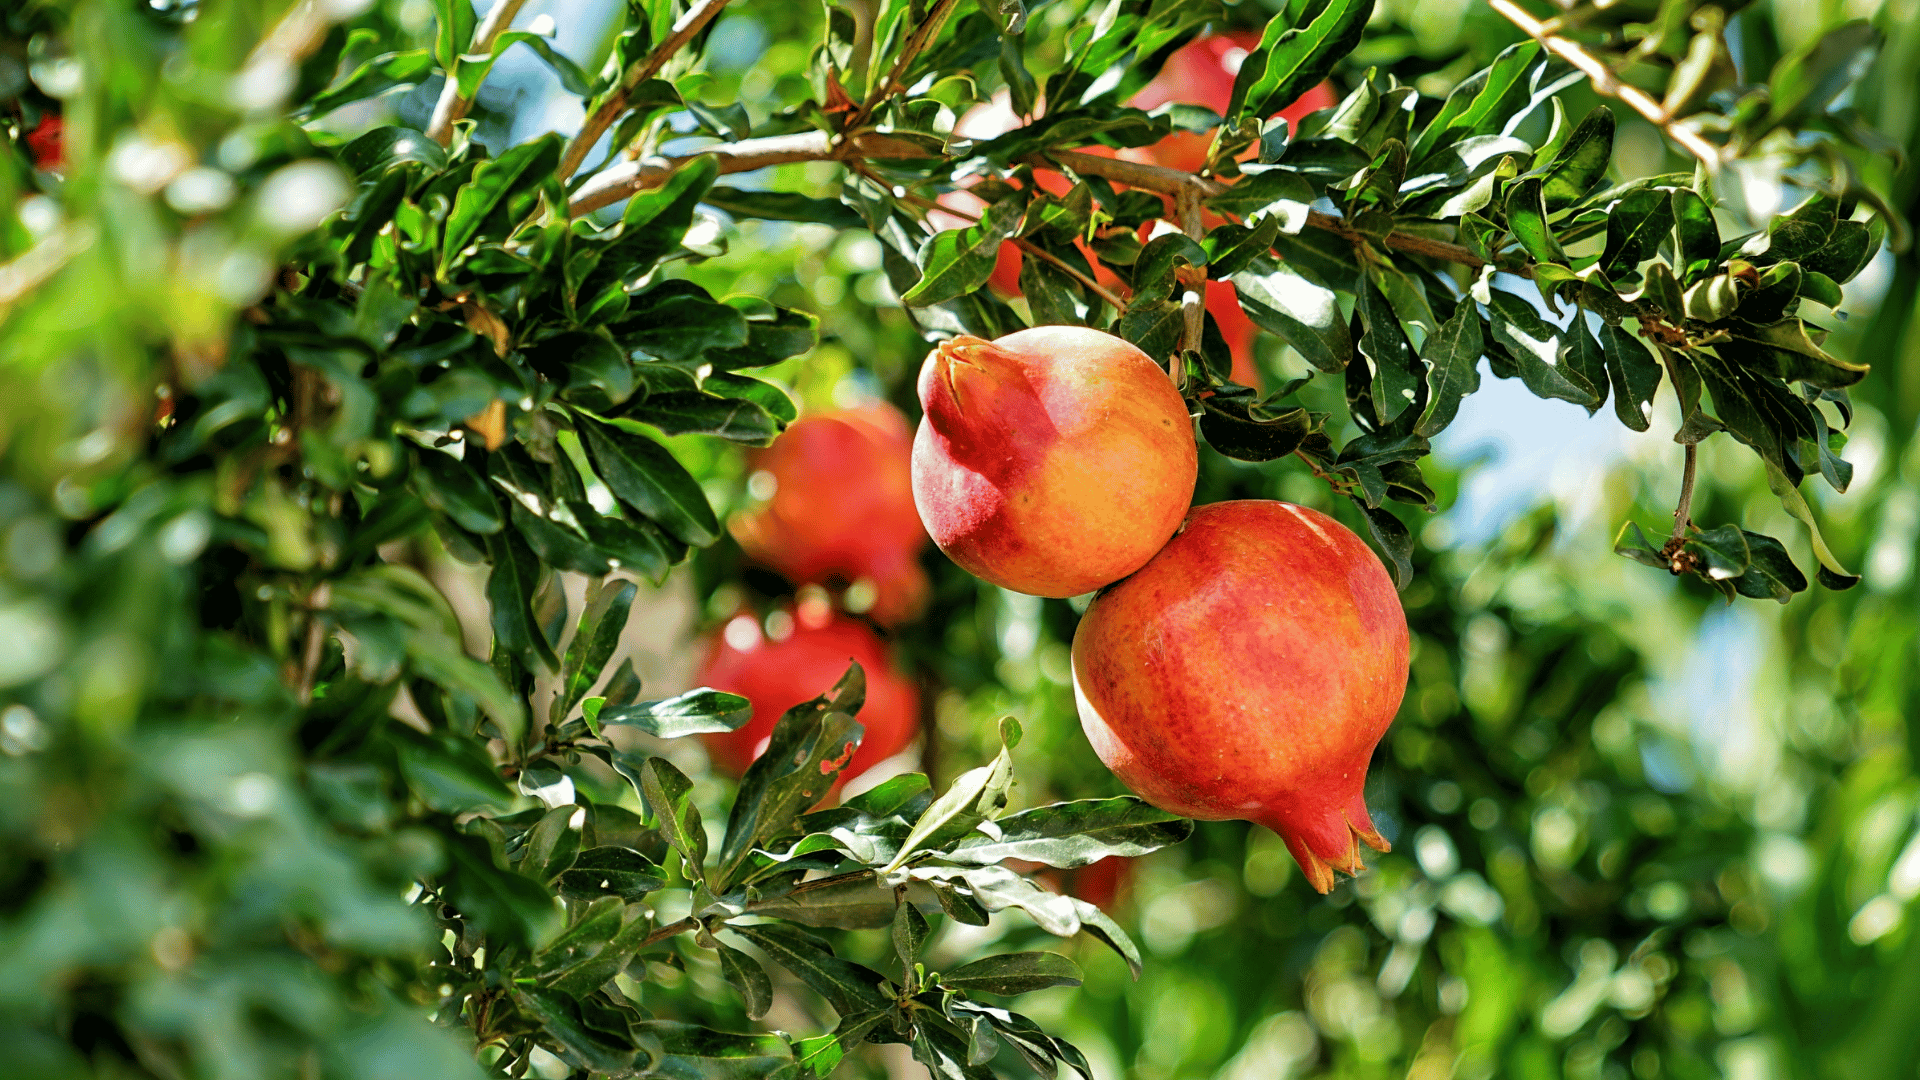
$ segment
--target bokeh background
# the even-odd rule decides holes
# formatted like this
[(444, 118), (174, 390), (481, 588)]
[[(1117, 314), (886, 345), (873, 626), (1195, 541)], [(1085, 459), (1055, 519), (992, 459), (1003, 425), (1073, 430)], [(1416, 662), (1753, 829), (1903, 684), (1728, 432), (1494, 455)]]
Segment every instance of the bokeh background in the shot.
[[(1920, 579), (1914, 572), (1920, 533), (1920, 342), (1912, 317), (1920, 275), (1914, 254), (1883, 253), (1853, 286), (1828, 350), (1875, 366), (1853, 393), (1852, 491), (1814, 497), (1830, 542), (1865, 584), (1842, 594), (1816, 588), (1787, 606), (1722, 598), (1610, 554), (1613, 534), (1629, 519), (1663, 536), (1680, 483), (1671, 413), (1643, 435), (1486, 374), (1426, 468), (1443, 507), (1418, 529), (1417, 581), (1402, 595), (1417, 641), (1407, 702), (1376, 758), (1367, 799), (1394, 850), (1324, 899), (1307, 888), (1276, 836), (1240, 823), (1203, 823), (1190, 843), (1071, 887), (1103, 890), (1148, 957), (1139, 981), (1098, 945), (1058, 944), (1012, 916), (981, 930), (948, 925), (935, 949), (956, 953), (997, 935), (1010, 947), (1073, 949), (1087, 986), (1033, 996), (1026, 1011), (1085, 1050), (1100, 1078), (1274, 1080), (1287, 1077), (1868, 1078), (1920, 1076)], [(999, 715), (1019, 716), (1029, 736), (1015, 754), (1023, 804), (1121, 791), (1087, 748), (1074, 715), (1067, 651), (1077, 614), (1072, 603), (1000, 593), (927, 552), (932, 607), (889, 642), (923, 693), (923, 740), (887, 769), (926, 768), (940, 780), (989, 756)], [(911, 381), (926, 348), (886, 286), (877, 242), (857, 230), (713, 217), (714, 258), (676, 270), (717, 294), (748, 293), (819, 314), (822, 340), (814, 352), (772, 370), (815, 412), (882, 397), (917, 418)], [(1737, 16), (1736, 62), (1758, 72), (1841, 16), (1873, 18), (1887, 44), (1851, 103), (1895, 145), (1920, 152), (1920, 4), (1913, 0), (1760, 0)], [(740, 612), (778, 621), (792, 590), (725, 541), (644, 594), (628, 639), (652, 696), (689, 685), (704, 637)], [(761, 117), (802, 100), (823, 14), (816, 5), (760, 2), (730, 5), (711, 33), (703, 101)], [(1375, 66), (1435, 94), (1483, 65), (1518, 33), (1478, 0), (1382, 0), (1368, 38), (1335, 83)], [(531, 51), (510, 50), (478, 96), (476, 137), (493, 147), (579, 126), (580, 107)], [(1769, 494), (1754, 456), (1715, 440), (1704, 445), (1696, 518), (1786, 537), (1798, 563), (1812, 565), (1801, 530)], [(1352, 519), (1351, 508), (1295, 462), (1250, 466), (1204, 453), (1199, 501), (1278, 496)], [(1775, 160), (1739, 163), (1717, 184), (1724, 236), (1749, 231), (1802, 195)], [(550, 20), (556, 48), (592, 72), (610, 49), (611, 0), (532, 0), (518, 25)], [(724, 514), (755, 509), (749, 463), (733, 449), (690, 438), (674, 444)], [(438, 81), (331, 113), (319, 125), (344, 137), (393, 120), (424, 127)], [(1624, 177), (1691, 167), (1652, 127), (1623, 115), (1615, 166)], [(836, 168), (822, 162), (729, 181), (831, 196)], [(394, 5), (396, 35), (432, 33), (429, 0)], [(881, 1055), (847, 1064), (850, 1074), (921, 1076), (920, 1066)], [(1875, 178), (1910, 217), (1920, 216), (1913, 172)], [(442, 557), (433, 564), (454, 599), (477, 596), (470, 570)], [(1268, 337), (1260, 361), (1276, 376), (1305, 367)], [(708, 767), (694, 740), (662, 748), (692, 774)], [(1568, 115), (1580, 116), (1599, 99), (1581, 85), (1565, 91)], [(32, 734), (0, 725), (0, 750), (16, 754)], [(1231, 9), (1236, 26), (1263, 23), (1261, 0)], [(689, 975), (686, 994), (725, 993)]]

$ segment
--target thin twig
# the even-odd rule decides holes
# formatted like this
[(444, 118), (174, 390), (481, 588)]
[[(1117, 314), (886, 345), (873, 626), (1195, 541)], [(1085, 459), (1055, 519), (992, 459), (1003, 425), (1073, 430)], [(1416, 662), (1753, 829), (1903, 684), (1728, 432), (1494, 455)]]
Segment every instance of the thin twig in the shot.
[(1013, 242), (1022, 251), (1045, 261), (1067, 273), (1120, 314), (1126, 314), (1127, 302), (1102, 286), (1095, 280), (1045, 249), (1023, 238), (1015, 238)]
[(50, 278), (75, 256), (90, 246), (96, 237), (92, 226), (83, 223), (76, 226), (63, 226), (56, 228), (11, 261), (0, 265), (0, 312)]
[(563, 183), (576, 172), (596, 142), (627, 111), (632, 91), (647, 80), (658, 74), (672, 57), (717, 16), (728, 0), (700, 0), (675, 23), (666, 39), (641, 62), (628, 70), (619, 88), (607, 97), (584, 122), (580, 131), (566, 148), (557, 173)]
[(1643, 91), (1621, 81), (1603, 61), (1589, 53), (1580, 45), (1553, 33), (1557, 26), (1537, 20), (1510, 0), (1488, 0), (1491, 7), (1524, 32), (1538, 40), (1544, 48), (1566, 60), (1588, 76), (1596, 92), (1622, 101), (1663, 131), (1710, 168), (1717, 169), (1722, 161), (1721, 150), (1691, 128), (1680, 123), (1657, 101)]
[(1678, 538), (1692, 525), (1691, 506), (1695, 488), (1698, 450), (1696, 443), (1687, 443), (1684, 448), (1685, 454), (1681, 489), (1674, 514), (1674, 537)]
[[(473, 100), (459, 94), (459, 81), (453, 72), (449, 72), (426, 132), (427, 136), (445, 148), (451, 141), (454, 123), (468, 115)], [(469, 54), (490, 56), (497, 40), (508, 28), (527, 0), (497, 0), (493, 7), (476, 30)]]
[(866, 100), (846, 123), (846, 130), (856, 130), (865, 124), (888, 97), (904, 88), (902, 82), (911, 64), (939, 33), (958, 0), (940, 0), (904, 44), (887, 76), (874, 87)]

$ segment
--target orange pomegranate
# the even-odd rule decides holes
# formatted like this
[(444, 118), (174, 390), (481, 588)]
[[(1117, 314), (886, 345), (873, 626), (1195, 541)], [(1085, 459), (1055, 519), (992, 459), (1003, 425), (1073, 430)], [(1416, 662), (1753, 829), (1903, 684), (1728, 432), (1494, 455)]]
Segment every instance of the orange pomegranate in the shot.
[(1387, 851), (1364, 803), (1363, 788), (1372, 751), (1395, 715), (1407, 686), (1410, 635), (1397, 594), (1377, 556), (1354, 533), (1323, 513), (1290, 504), (1256, 499), (1195, 507), (1181, 532), (1140, 571), (1097, 596), (1080, 622), (1072, 648), (1074, 684), (1082, 726), (1097, 754), (1134, 792), (1164, 810), (1200, 819), (1250, 819), (1279, 833), (1317, 891), (1331, 890), (1335, 871), (1360, 872), (1359, 842)]
[(1024, 330), (990, 342), (965, 335), (942, 344), (928, 355), (918, 381), (925, 414), (915, 439), (912, 470), (915, 502), (932, 538), (957, 564), (993, 584), (1033, 595), (1065, 597), (1083, 594), (1127, 575), (1147, 562), (1178, 526), (1191, 501), (1198, 456), (1186, 406), (1164, 372), (1140, 349), (1112, 335), (1082, 327), (1047, 326)]

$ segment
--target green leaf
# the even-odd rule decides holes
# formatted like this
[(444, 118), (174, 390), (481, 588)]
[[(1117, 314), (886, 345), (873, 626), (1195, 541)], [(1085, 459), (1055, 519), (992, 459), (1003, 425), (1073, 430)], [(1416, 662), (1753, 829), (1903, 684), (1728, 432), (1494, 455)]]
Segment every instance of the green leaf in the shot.
[(578, 852), (579, 833), (570, 827), (570, 822), (580, 808), (570, 803), (550, 809), (526, 835), (525, 843), (519, 854), (517, 867), (520, 873), (537, 881), (547, 882), (572, 864)]
[(1627, 521), (1615, 537), (1613, 548), (1614, 553), (1648, 566), (1664, 570), (1671, 570), (1671, 561), (1652, 545), (1636, 522)]
[[(1552, 213), (1576, 204), (1603, 179), (1612, 159), (1615, 120), (1609, 108), (1603, 105), (1593, 109), (1574, 130), (1549, 164), (1534, 173), (1541, 176), (1544, 203), (1548, 212)], [(1662, 192), (1659, 201), (1666, 201)]]
[(1149, 240), (1130, 269), (1131, 281), (1137, 303), (1143, 305), (1170, 299), (1179, 299), (1174, 294), (1177, 270), (1183, 266), (1205, 266), (1208, 260), (1207, 250), (1183, 233), (1169, 232)]
[(476, 836), (452, 835), (444, 839), (450, 862), (439, 883), (441, 896), (470, 922), (474, 931), (500, 943), (533, 947), (557, 929), (560, 917), (547, 890), (533, 880), (495, 865), (489, 843)]
[(792, 1047), (780, 1034), (739, 1034), (722, 1032), (667, 1020), (647, 1020), (633, 1023), (630, 1029), (636, 1042), (657, 1044), (663, 1054), (646, 1075), (694, 1080), (752, 1080), (788, 1076), (794, 1065)]
[(1049, 261), (1034, 256), (1022, 259), (1018, 284), (1029, 306), (1033, 325), (1086, 325), (1087, 305), (1079, 282)]
[(811, 926), (848, 930), (875, 929), (888, 926), (893, 922), (897, 902), (894, 890), (877, 884), (870, 876), (820, 883), (804, 882), (788, 893), (755, 903), (751, 909), (753, 914)]
[(411, 476), (414, 489), (428, 506), (446, 515), (462, 528), (470, 532), (487, 535), (499, 532), (504, 524), (497, 502), (479, 475), (461, 460), (435, 449), (416, 448), (413, 455), (416, 467)]
[(827, 943), (799, 929), (775, 923), (744, 925), (728, 924), (727, 929), (749, 941), (827, 1000), (828, 1004), (842, 1017), (891, 1008), (890, 982), (873, 970), (836, 957)]
[(1786, 319), (1769, 325), (1759, 326), (1741, 322), (1730, 323), (1726, 328), (1730, 341), (1716, 345), (1716, 349), (1741, 366), (1787, 381), (1799, 380), (1822, 389), (1836, 389), (1858, 383), (1869, 371), (1869, 365), (1844, 361), (1825, 352), (1809, 335), (1807, 324), (1799, 319)]
[(340, 149), (338, 156), (341, 164), (355, 176), (364, 179), (371, 173), (405, 162), (418, 162), (437, 172), (446, 166), (446, 151), (435, 142), (414, 129), (390, 125), (373, 129), (357, 137)]
[(500, 777), (499, 770), (479, 741), (447, 730), (425, 735), (407, 727), (389, 726), (387, 737), (397, 755), (400, 771), (410, 790), (430, 808), (445, 813), (455, 814), (480, 809), (505, 809), (513, 804), (515, 796)]
[(1131, 303), (1126, 313), (1114, 325), (1113, 332), (1137, 346), (1158, 364), (1165, 364), (1168, 358), (1180, 349), (1185, 329), (1184, 311), (1181, 303), (1163, 299)]
[(1219, 212), (1249, 219), (1264, 213), (1279, 220), (1284, 231), (1296, 235), (1306, 224), (1308, 210), (1315, 197), (1313, 188), (1299, 172), (1285, 166), (1277, 166), (1245, 178), (1203, 201), (1204, 205)]
[(632, 582), (610, 581), (605, 584), (584, 610), (562, 664), (563, 691), (556, 695), (551, 720), (556, 724), (565, 718), (598, 679), (619, 644), (637, 588)]
[(1603, 322), (1600, 334), (1600, 342), (1612, 388), (1616, 414), (1623, 424), (1635, 431), (1646, 431), (1650, 427), (1652, 402), (1662, 379), (1662, 369), (1647, 348), (1630, 332), (1621, 325)]
[(468, 0), (433, 0), (433, 11), (436, 17), (436, 28), (434, 42), (434, 55), (441, 69), (451, 74), (456, 70), (461, 55), (473, 39), (476, 26), (476, 17), (473, 6)]
[(1517, 363), (1521, 379), (1536, 396), (1569, 401), (1584, 407), (1595, 405), (1601, 400), (1597, 391), (1561, 361), (1565, 347), (1563, 332), (1545, 321), (1531, 303), (1514, 293), (1496, 290), (1491, 293), (1491, 327), (1494, 340), (1505, 347)]
[(542, 566), (517, 531), (503, 530), (487, 538), (488, 556), (493, 566), (486, 587), (497, 656), (501, 650), (512, 656), (528, 658), (529, 666), (540, 665), (551, 671), (558, 669), (558, 659), (533, 617), (532, 604), (543, 574)]
[[(427, 48), (381, 54), (370, 59), (296, 110), (296, 116), (303, 118), (319, 117), (351, 103), (369, 98), (399, 86), (411, 86), (426, 81), (436, 70), (435, 58)], [(431, 143), (422, 136), (421, 141)]]
[(1012, 778), (1010, 749), (1019, 741), (1019, 726), (1008, 718), (1002, 722), (1002, 748), (992, 763), (970, 770), (956, 778), (947, 791), (933, 801), (915, 822), (905, 842), (882, 872), (883, 876), (892, 874), (923, 850), (934, 850), (969, 833), (982, 822), (996, 818), (1005, 807)]
[(623, 503), (652, 519), (683, 542), (697, 546), (708, 546), (719, 538), (719, 524), (699, 484), (666, 448), (644, 435), (576, 413), (576, 423), (595, 472)]
[(922, 274), (921, 279), (900, 298), (902, 303), (916, 308), (943, 303), (980, 289), (991, 275), (1000, 245), (1013, 233), (1025, 211), (1025, 195), (1013, 194), (990, 205), (977, 223), (961, 229), (944, 231), (931, 238), (922, 249), (918, 258)]
[(1430, 437), (1445, 429), (1457, 414), (1460, 400), (1479, 389), (1479, 361), (1484, 351), (1482, 322), (1474, 302), (1468, 301), (1457, 305), (1452, 316), (1425, 340), (1421, 348), (1421, 357), (1429, 367), (1430, 409), (1414, 431), (1421, 436)]
[(1795, 594), (1807, 590), (1808, 580), (1794, 563), (1782, 544), (1772, 537), (1743, 530), (1749, 557), (1746, 571), (1731, 582), (1739, 594), (1753, 599), (1772, 599), (1784, 605)]
[(1325, 79), (1337, 63), (1353, 51), (1373, 11), (1373, 0), (1328, 0), (1304, 26), (1294, 25), (1285, 14), (1274, 17), (1265, 26), (1259, 45), (1249, 52), (1237, 75), (1224, 119), (1232, 125), (1244, 116), (1265, 117), (1287, 106)]
[(628, 280), (650, 270), (661, 258), (678, 246), (692, 220), (697, 206), (703, 200), (720, 171), (714, 155), (702, 155), (680, 165), (657, 187), (646, 189), (629, 198), (615, 237), (602, 254), (601, 273)]
[(655, 737), (671, 739), (691, 735), (734, 731), (752, 719), (753, 705), (745, 697), (701, 687), (670, 698), (623, 706), (607, 706), (599, 713), (598, 722), (603, 725), (621, 725), (635, 727)]
[(714, 943), (724, 977), (741, 995), (748, 1018), (757, 1020), (763, 1017), (771, 1006), (773, 994), (771, 980), (757, 960), (745, 953), (715, 939)]
[(591, 902), (604, 895), (616, 896), (627, 902), (637, 902), (647, 894), (665, 887), (666, 878), (664, 871), (637, 851), (617, 846), (602, 846), (581, 851), (570, 868), (561, 873), (558, 885), (559, 894), (571, 900)]
[[(1654, 255), (1658, 247), (1674, 228), (1672, 203), (1667, 192), (1662, 190), (1638, 190), (1630, 193), (1612, 207), (1607, 218), (1607, 241), (1599, 265), (1612, 279), (1636, 271), (1639, 265)], [(1668, 312), (1677, 316), (1680, 311), (1676, 307)]]
[(1527, 73), (1539, 53), (1539, 43), (1529, 39), (1509, 46), (1496, 57), (1492, 64), (1459, 83), (1448, 95), (1439, 112), (1410, 147), (1410, 158), (1417, 163), (1438, 149), (1466, 136), (1494, 134), (1528, 97)]
[(972, 831), (938, 854), (948, 862), (989, 866), (1011, 858), (1063, 868), (1082, 867), (1109, 857), (1136, 857), (1183, 841), (1192, 833), (1193, 823), (1156, 808), (1132, 796), (1053, 803), (996, 819), (994, 836)]
[(1244, 313), (1257, 325), (1282, 337), (1317, 369), (1328, 372), (1342, 372), (1353, 357), (1353, 340), (1334, 292), (1301, 274), (1288, 263), (1259, 258), (1248, 270), (1230, 276)]
[[(556, 970), (551, 970), (545, 978), (548, 988), (576, 999), (585, 999), (628, 967), (643, 945), (651, 929), (651, 922), (638, 907), (629, 906), (617, 896), (598, 893), (590, 901), (589, 911), (597, 909), (606, 912), (592, 929), (593, 937), (607, 932), (607, 941), (590, 954), (580, 955)], [(577, 940), (578, 944), (568, 952), (579, 954), (592, 942), (587, 934), (569, 930), (548, 947), (547, 954), (560, 955), (562, 941)]]
[(482, 240), (502, 240), (537, 207), (541, 189), (550, 185), (558, 187), (554, 177), (562, 150), (562, 139), (555, 133), (510, 148), (497, 159), (480, 164), (469, 181), (457, 190), (446, 222), (439, 262), (444, 271), (472, 244)]
[(1698, 560), (1703, 575), (1713, 581), (1724, 581), (1742, 576), (1746, 572), (1750, 562), (1749, 549), (1742, 529), (1733, 525), (1724, 525), (1708, 530), (1698, 530), (1686, 538), (1683, 548)]
[(1568, 372), (1579, 384), (1592, 387), (1596, 395), (1595, 400), (1585, 406), (1591, 416), (1604, 405), (1608, 395), (1610, 384), (1603, 348), (1590, 331), (1585, 310), (1576, 308), (1565, 333), (1566, 349), (1562, 361)]
[(1200, 430), (1207, 443), (1226, 456), (1245, 461), (1277, 460), (1293, 453), (1317, 425), (1311, 414), (1298, 407), (1271, 413), (1247, 400), (1215, 394), (1201, 401)]
[(1797, 129), (1825, 113), (1828, 106), (1850, 85), (1865, 73), (1876, 55), (1881, 35), (1866, 19), (1856, 19), (1838, 26), (1779, 60), (1769, 76), (1770, 103), (1767, 117), (1746, 135), (1750, 143), (1779, 126)]
[(1355, 496), (1350, 499), (1362, 515), (1378, 548), (1385, 553), (1387, 562), (1394, 575), (1396, 588), (1403, 590), (1412, 583), (1414, 571), (1411, 560), (1413, 541), (1410, 531), (1389, 508), (1379, 505), (1370, 505), (1366, 499)]
[(1010, 996), (1058, 986), (1079, 986), (1083, 980), (1080, 969), (1069, 957), (1051, 952), (1037, 951), (989, 956), (962, 966), (944, 975), (941, 981), (946, 989)]
[(1547, 222), (1547, 212), (1544, 200), (1542, 179), (1535, 177), (1519, 180), (1510, 187), (1506, 207), (1510, 227), (1516, 239), (1531, 258), (1540, 263), (1566, 263), (1566, 257)]
[(831, 692), (789, 709), (775, 725), (766, 750), (747, 768), (729, 815), (726, 834), (715, 872), (715, 891), (724, 891), (750, 853), (766, 839), (785, 834), (800, 815), (824, 798), (839, 772), (851, 757), (863, 731), (854, 716), (865, 700), (865, 676), (858, 663), (853, 662)]
[(632, 296), (626, 317), (611, 329), (622, 347), (652, 358), (671, 361), (698, 361), (707, 351), (736, 349), (750, 345), (752, 331), (744, 314), (734, 306), (712, 300), (706, 292), (693, 283), (675, 279), (663, 281)]
[(667, 435), (701, 434), (757, 446), (769, 445), (782, 429), (782, 425), (762, 406), (752, 401), (724, 397), (709, 393), (650, 394), (642, 407), (628, 412), (629, 418), (646, 421)]
[(1786, 510), (1808, 528), (1810, 543), (1820, 564), (1816, 575), (1824, 586), (1837, 591), (1851, 588), (1859, 583), (1860, 576), (1849, 574), (1826, 544), (1810, 507), (1797, 488), (1776, 465), (1769, 462), (1766, 467), (1769, 488), (1781, 501)]
[(686, 876), (691, 880), (704, 882), (708, 842), (699, 810), (692, 797), (692, 781), (663, 757), (650, 757), (639, 766), (638, 786), (649, 811), (664, 837), (683, 858)]
[(855, 210), (838, 201), (811, 197), (793, 192), (746, 190), (716, 185), (708, 191), (702, 200), (706, 204), (738, 218), (820, 223), (841, 230), (861, 227), (864, 221)]
[(572, 996), (555, 990), (520, 985), (512, 990), (513, 999), (527, 1015), (538, 1021), (548, 1035), (587, 1068), (597, 1072), (619, 1075), (629, 1073), (635, 1063), (636, 1051), (630, 1044), (630, 1037), (604, 1032), (583, 1019), (581, 1003)]
[(1719, 264), (1720, 239), (1716, 222), (1710, 207), (1698, 193), (1690, 189), (1682, 188), (1671, 191), (1670, 200), (1675, 223), (1675, 236), (1678, 259), (1678, 277), (1684, 283), (1691, 283)]
[(911, 973), (930, 932), (929, 924), (913, 904), (900, 901), (897, 905), (891, 925), (891, 936), (896, 955), (900, 960), (903, 971)]

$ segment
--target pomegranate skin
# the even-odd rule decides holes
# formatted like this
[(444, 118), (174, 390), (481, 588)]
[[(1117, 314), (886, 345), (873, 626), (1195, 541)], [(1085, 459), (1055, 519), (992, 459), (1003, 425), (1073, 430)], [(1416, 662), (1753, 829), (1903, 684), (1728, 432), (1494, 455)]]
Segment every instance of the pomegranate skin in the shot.
[(729, 528), (747, 556), (799, 584), (853, 583), (865, 579), (873, 583), (875, 599), (867, 614), (888, 627), (912, 618), (924, 607), (931, 586), (917, 559), (927, 537), (914, 507), (910, 471), (912, 433), (906, 418), (890, 405), (877, 403), (859, 408), (807, 416), (790, 426), (771, 446), (752, 455), (749, 467), (769, 473), (775, 484), (773, 496), (757, 510), (733, 517)]
[(1195, 507), (1182, 531), (1142, 570), (1097, 596), (1080, 622), (1072, 648), (1075, 693), (1083, 728), (1100, 759), (1137, 794), (1164, 810), (1200, 819), (1251, 819), (1279, 833), (1317, 891), (1330, 891), (1336, 870), (1357, 874), (1362, 868), (1357, 840), (1387, 851), (1364, 803), (1363, 788), (1371, 753), (1394, 717), (1408, 684), (1409, 636), (1404, 613), (1386, 569), (1362, 540), (1328, 515), (1277, 501), (1249, 500)]
[(700, 735), (717, 767), (738, 777), (764, 750), (777, 720), (790, 708), (827, 692), (845, 672), (849, 659), (861, 663), (867, 682), (866, 701), (856, 716), (865, 729), (863, 739), (839, 776), (836, 787), (906, 749), (918, 734), (918, 694), (914, 684), (896, 669), (882, 640), (862, 623), (837, 615), (828, 615), (817, 626), (798, 619), (790, 637), (777, 642), (765, 639), (751, 615), (740, 615), (715, 637), (695, 678), (697, 684), (740, 695), (752, 702), (753, 718), (736, 731)]
[(912, 451), (915, 502), (931, 537), (955, 562), (982, 579), (1014, 591), (1049, 597), (1077, 596), (1128, 575), (1146, 563), (1176, 529), (1189, 506), (1197, 473), (1197, 449), (1185, 404), (1167, 376), (1145, 353), (1117, 337), (1083, 327), (1034, 327), (991, 342), (965, 336), (943, 343), (929, 355), (918, 380), (924, 414)]

